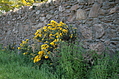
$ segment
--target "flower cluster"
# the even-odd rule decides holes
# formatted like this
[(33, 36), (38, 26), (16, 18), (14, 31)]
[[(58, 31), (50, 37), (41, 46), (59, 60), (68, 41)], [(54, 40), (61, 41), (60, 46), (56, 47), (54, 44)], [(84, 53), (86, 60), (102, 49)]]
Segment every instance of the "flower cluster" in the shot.
[[(72, 28), (68, 26), (64, 23), (63, 22), (57, 23), (56, 21), (52, 20), (51, 21), (48, 25), (47, 23), (47, 26), (42, 27), (42, 28), (37, 30), (35, 34), (34, 39), (35, 39), (39, 42), (41, 42), (44, 44), (42, 45), (41, 46), (41, 51), (40, 51), (39, 50), (38, 54), (34, 59), (34, 62), (38, 62), (43, 56), (46, 58), (48, 58), (48, 54), (54, 50), (52, 49), (56, 49), (58, 45), (61, 41), (63, 41), (76, 38), (76, 28)], [(39, 53), (40, 52), (42, 51), (42, 55), (41, 53), (39, 55)], [(71, 29), (73, 30), (70, 30)]]
[(28, 54), (30, 54), (31, 48), (28, 43), (29, 39), (26, 39), (25, 41), (24, 39), (18, 48), (20, 51), (21, 52), (25, 55)]
[[(49, 58), (49, 54), (52, 52), (53, 52), (54, 49), (58, 49), (57, 48), (60, 43), (60, 42), (65, 41), (73, 40), (76, 39), (76, 28), (72, 27), (73, 26), (68, 26), (64, 23), (63, 22), (57, 23), (56, 21), (52, 20), (51, 20), (49, 24), (46, 25), (48, 26), (45, 26), (37, 30), (35, 34), (34, 39), (38, 41), (38, 43), (42, 43), (41, 44), (37, 52), (37, 54), (36, 52), (34, 58), (33, 56), (34, 63), (38, 62), (44, 58), (46, 59)], [(20, 48), (23, 47), (24, 47), (27, 42), (27, 41), (28, 40), (24, 41), (19, 45), (22, 46), (18, 48), (18, 49), (22, 49), (24, 48)], [(23, 54), (27, 54), (29, 53), (25, 53)]]

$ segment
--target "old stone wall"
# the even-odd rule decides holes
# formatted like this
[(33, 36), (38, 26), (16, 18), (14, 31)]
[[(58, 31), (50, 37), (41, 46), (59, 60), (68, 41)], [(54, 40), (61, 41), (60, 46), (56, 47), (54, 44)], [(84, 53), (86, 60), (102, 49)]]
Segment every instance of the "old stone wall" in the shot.
[(40, 4), (37, 3), (32, 6), (29, 7), (25, 6), (19, 9), (15, 9), (12, 11), (8, 12), (3, 15), (0, 16), (0, 44), (2, 44), (6, 45), (15, 43), (18, 44), (23, 40), (27, 38), (32, 39), (36, 30), (45, 25), (49, 23), (49, 21), (54, 20), (58, 21), (56, 22), (62, 21), (67, 24), (70, 25), (72, 25), (78, 28), (79, 41), (82, 42), (83, 47), (87, 49), (91, 49), (100, 52), (104, 51), (107, 48), (112, 53), (116, 52), (114, 51), (119, 51), (119, 0), (61, 0), (57, 0), (53, 2), (39, 3)]

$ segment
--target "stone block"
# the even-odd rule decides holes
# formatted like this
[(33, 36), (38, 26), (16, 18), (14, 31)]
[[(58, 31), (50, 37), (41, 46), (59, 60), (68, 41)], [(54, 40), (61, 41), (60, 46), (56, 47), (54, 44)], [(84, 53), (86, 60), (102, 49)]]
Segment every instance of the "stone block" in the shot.
[(59, 6), (59, 11), (61, 12), (65, 10), (65, 7), (61, 6)]
[(100, 42), (96, 43), (90, 44), (89, 49), (96, 51), (97, 51), (97, 54), (101, 54), (105, 49), (105, 47), (103, 43)]
[(73, 22), (76, 16), (74, 15), (70, 15), (67, 20), (70, 22)]
[(95, 23), (94, 28), (95, 33), (94, 33), (96, 38), (101, 38), (105, 33), (104, 29), (102, 24), (96, 24)]
[(87, 18), (86, 11), (82, 9), (78, 9), (76, 13), (76, 19), (79, 20), (86, 19)]
[(92, 29), (86, 25), (83, 25), (79, 27), (80, 29), (80, 31), (82, 35), (85, 39), (92, 39)]
[(72, 10), (77, 10), (79, 8), (79, 4), (77, 4), (73, 6), (69, 9)]
[(99, 4), (95, 2), (90, 10), (89, 15), (89, 17), (97, 17), (99, 13), (100, 8), (100, 4)]

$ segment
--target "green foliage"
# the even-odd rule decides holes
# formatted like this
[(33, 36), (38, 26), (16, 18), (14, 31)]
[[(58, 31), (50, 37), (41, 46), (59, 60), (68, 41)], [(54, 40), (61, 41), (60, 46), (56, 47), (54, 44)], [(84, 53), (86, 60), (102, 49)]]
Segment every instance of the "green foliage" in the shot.
[(4, 10), (3, 11), (5, 10), (6, 12), (14, 9), (14, 8), (18, 8), (22, 6), (31, 6), (35, 1), (35, 3), (38, 2), (36, 3), (43, 1), (48, 1), (46, 0), (40, 0), (42, 1), (36, 0), (0, 0), (0, 10)]
[[(14, 44), (4, 48), (1, 48), (3, 46), (0, 46), (0, 77), (2, 79), (49, 79), (119, 79), (119, 52), (113, 56), (111, 57), (106, 53), (99, 55), (94, 51), (87, 51), (81, 47), (80, 46), (79, 42), (76, 41), (76, 36), (77, 36), (76, 32), (76, 28), (72, 27), (73, 26), (68, 26), (64, 23), (60, 22), (60, 23), (55, 22), (57, 21), (52, 20), (48, 25), (41, 28), (36, 31), (34, 38), (35, 40), (33, 44), (29, 44), (29, 41), (31, 41), (27, 39), (23, 41), (22, 42), (18, 48), (17, 50), (14, 45)], [(32, 64), (32, 59), (35, 62), (33, 63)]]
[(52, 20), (51, 21), (51, 22), (45, 26), (37, 30), (35, 34), (33, 35), (35, 35), (34, 38), (35, 39), (37, 43), (35, 43), (31, 45), (28, 44), (28, 39), (27, 39), (20, 44), (20, 47), (18, 47), (19, 51), (25, 55), (31, 56), (34, 62), (35, 63), (36, 63), (42, 60), (49, 60), (49, 58), (52, 58), (52, 55), (54, 51), (56, 51), (59, 46), (60, 42), (69, 41), (71, 42), (75, 40), (76, 38), (76, 28), (72, 27), (73, 26), (68, 26), (64, 23), (63, 22), (57, 23), (56, 21)]
[(115, 57), (109, 58), (111, 57), (107, 54), (98, 55), (96, 52), (92, 51), (88, 52), (88, 54), (87, 58), (88, 58), (89, 54), (90, 56), (90, 57), (93, 62), (94, 63), (88, 62), (87, 63), (88, 59), (85, 58), (85, 56), (87, 53), (83, 48), (79, 47), (78, 43), (76, 42), (75, 44), (69, 43), (64, 43), (60, 45), (62, 45), (61, 48), (61, 52), (59, 54), (60, 57), (56, 58), (54, 59), (58, 61), (53, 63), (58, 63), (56, 64), (55, 64), (56, 70), (57, 71), (55, 71), (58, 76), (58, 79), (117, 79), (119, 78), (118, 74), (119, 76), (119, 52), (115, 55), (113, 56)]
[[(57, 53), (54, 53), (54, 57), (52, 57), (52, 63), (47, 61), (47, 60), (42, 63), (41, 67), (34, 65), (33, 64), (31, 61), (25, 61), (30, 59), (25, 59), (28, 57), (26, 57), (22, 54), (18, 54), (16, 50), (10, 50), (6, 48), (5, 50), (1, 48), (0, 49), (0, 78), (3, 79), (39, 79), (119, 79), (119, 52), (117, 52), (117, 54), (110, 58), (110, 57), (108, 54), (102, 55), (101, 56), (97, 54), (93, 51), (89, 52), (87, 52), (82, 48), (80, 46), (77, 42), (73, 43), (63, 42), (60, 45), (60, 49), (59, 47), (60, 52), (54, 51)], [(92, 64), (88, 62), (86, 62), (87, 60), (84, 55), (88, 54), (87, 53), (89, 54), (87, 55), (92, 54), (90, 55), (92, 59), (94, 64)]]
[(9, 2), (9, 0), (3, 0), (5, 1), (1, 0), (0, 1), (0, 10), (3, 10), (8, 11), (12, 8), (11, 7), (10, 5), (13, 3)]
[(119, 78), (118, 73), (119, 75), (119, 56), (117, 52), (116, 56), (115, 54), (113, 58), (110, 58), (110, 56), (106, 54), (106, 56), (101, 58), (102, 59), (98, 59), (97, 61), (97, 63), (94, 67), (93, 65), (93, 68), (90, 72), (90, 79), (118, 79)]
[[(40, 70), (45, 69), (49, 73), (54, 74), (57, 78), (58, 79), (107, 79), (111, 78), (116, 79), (118, 78), (119, 70), (119, 58), (117, 54), (112, 60), (107, 54), (98, 55), (95, 51), (85, 51), (85, 49), (81, 48), (78, 42), (72, 41), (76, 39), (76, 29), (73, 27), (68, 26), (64, 23), (60, 22), (61, 23), (57, 23), (57, 22), (52, 20), (48, 25), (49, 26), (45, 26), (40, 29), (37, 30), (35, 34), (34, 38), (36, 41), (37, 42), (32, 45), (29, 45), (28, 42), (29, 40), (27, 39), (20, 44), (20, 47), (18, 47), (19, 51), (21, 51), (25, 56), (26, 54), (26, 58), (30, 58), (30, 55), (32, 55), (34, 62), (35, 63), (33, 67)], [(30, 59), (25, 59), (26, 61)]]
[(82, 55), (86, 52), (80, 51), (83, 49), (80, 47), (78, 47), (78, 42), (74, 43), (76, 44), (69, 43), (65, 43), (65, 42), (61, 44), (61, 52), (59, 53), (60, 57), (58, 59), (58, 64), (56, 70), (57, 74), (59, 74), (58, 77), (59, 75), (59, 79), (88, 79), (86, 75), (87, 75), (88, 68), (87, 67), (87, 63), (84, 62), (83, 56)]
[(41, 70), (34, 68), (32, 62), (30, 62), (26, 61), (26, 56), (25, 58), (22, 54), (18, 54), (17, 51), (15, 51), (7, 49), (4, 50), (0, 48), (0, 79), (56, 79), (55, 75), (54, 75), (51, 73), (46, 70), (48, 69), (44, 69), (42, 68)]

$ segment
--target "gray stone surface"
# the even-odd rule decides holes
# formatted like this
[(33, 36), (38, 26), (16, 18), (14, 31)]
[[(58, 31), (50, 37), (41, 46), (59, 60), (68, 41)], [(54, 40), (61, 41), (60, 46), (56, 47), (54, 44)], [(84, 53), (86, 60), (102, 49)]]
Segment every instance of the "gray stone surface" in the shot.
[(62, 6), (59, 6), (59, 11), (61, 12), (65, 10), (66, 9)]
[(101, 54), (105, 49), (105, 47), (103, 43), (99, 42), (98, 43), (94, 43), (90, 44), (89, 48), (92, 50), (97, 51), (98, 54)]
[(95, 37), (97, 38), (101, 38), (104, 34), (105, 32), (102, 24), (96, 24), (94, 25)]
[(75, 4), (77, 5), (73, 5), (71, 8), (71, 10), (77, 10), (79, 8), (79, 4)]
[(87, 15), (86, 17), (86, 11), (81, 9), (78, 9), (76, 13), (76, 19), (79, 20), (86, 19)]
[(100, 8), (100, 4), (96, 2), (95, 2), (91, 9), (90, 8), (89, 17), (97, 17), (99, 13)]
[(85, 39), (92, 39), (92, 32), (91, 28), (86, 25), (80, 25), (80, 31), (82, 35)]
[(95, 0), (88, 0), (88, 4), (93, 4)]
[(112, 8), (111, 8), (109, 12), (109, 14), (115, 13), (116, 11), (116, 7)]
[(119, 50), (119, 0), (75, 0), (55, 0), (55, 2), (49, 2), (37, 4), (35, 4), (33, 5), (37, 6), (34, 10), (32, 6), (26, 6), (22, 7), (19, 9), (15, 9), (12, 11), (7, 12), (4, 14), (0, 16), (0, 44), (8, 45), (11, 44), (16, 43), (18, 47), (18, 45), (21, 41), (27, 38), (29, 38), (31, 41), (33, 37), (36, 30), (46, 25), (51, 21), (49, 20), (54, 20), (58, 22), (62, 21), (68, 25), (72, 25), (78, 28), (78, 37), (81, 43), (82, 42), (83, 43), (83, 47), (87, 49), (91, 49), (96, 51), (101, 52), (105, 50), (105, 48), (109, 48), (108, 53), (111, 53), (116, 51)]

